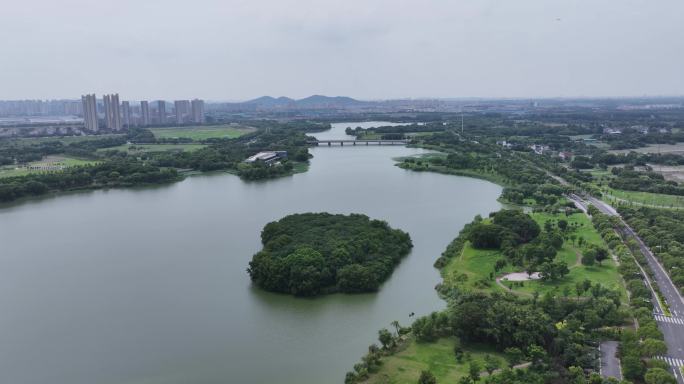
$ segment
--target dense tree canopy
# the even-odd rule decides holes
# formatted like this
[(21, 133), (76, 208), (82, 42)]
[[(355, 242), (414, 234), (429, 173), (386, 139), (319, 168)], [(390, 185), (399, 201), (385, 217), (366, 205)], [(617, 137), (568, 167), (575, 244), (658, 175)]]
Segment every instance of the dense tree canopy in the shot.
[(393, 269), (412, 247), (412, 243), (408, 234), (400, 230), (392, 229), (385, 221), (373, 220), (364, 215), (356, 214), (346, 215), (323, 213), (304, 213), (291, 215), (266, 225), (261, 234), (263, 250), (255, 254), (249, 266), (248, 271), (253, 282), (267, 290), (302, 296), (308, 296), (339, 291), (349, 293), (365, 292), (377, 290), (379, 286), (391, 273)]

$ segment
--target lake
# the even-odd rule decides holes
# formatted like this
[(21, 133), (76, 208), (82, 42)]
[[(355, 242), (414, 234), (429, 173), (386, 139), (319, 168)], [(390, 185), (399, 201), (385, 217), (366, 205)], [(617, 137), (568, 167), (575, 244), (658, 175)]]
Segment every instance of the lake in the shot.
[[(424, 150), (393, 146), (312, 147), (313, 158), (308, 172), (265, 182), (245, 182), (230, 174), (199, 175), (165, 187), (90, 191), (28, 201), (0, 208), (0, 382), (16, 384), (57, 384), (250, 383), (321, 384), (343, 382), (344, 376), (377, 339), (377, 331), (397, 319), (402, 325), (410, 325), (409, 313), (426, 314), (446, 306), (433, 289), (441, 278), (432, 265), (447, 245), (474, 216), (498, 210), (501, 187), (486, 181), (431, 173), (409, 172), (394, 166), (394, 157), (422, 154)], [(410, 233), (415, 247), (376, 294), (336, 295), (305, 299), (264, 292), (252, 286), (246, 270), (252, 255), (260, 249), (260, 231), (265, 224), (289, 214), (306, 212), (363, 213)], [(314, 135), (324, 138), (345, 138), (344, 127), (360, 125), (339, 123), (329, 131)]]

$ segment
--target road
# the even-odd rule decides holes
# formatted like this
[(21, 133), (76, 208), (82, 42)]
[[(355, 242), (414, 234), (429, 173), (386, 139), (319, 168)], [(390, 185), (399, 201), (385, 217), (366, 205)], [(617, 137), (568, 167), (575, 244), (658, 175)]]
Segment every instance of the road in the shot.
[(601, 357), (600, 364), (600, 375), (605, 378), (612, 377), (622, 381), (621, 365), (617, 356), (617, 352), (619, 343), (616, 341), (605, 341), (599, 344), (599, 348)]
[(577, 205), (583, 206), (582, 210), (586, 211), (588, 201), (604, 214), (619, 217), (624, 227), (624, 234), (636, 240), (641, 251), (644, 255), (653, 274), (653, 282), (657, 285), (671, 311), (671, 316), (665, 316), (664, 312), (656, 301), (654, 317), (658, 323), (659, 329), (663, 332), (668, 349), (668, 355), (657, 357), (669, 363), (678, 383), (684, 384), (684, 378), (680, 369), (684, 364), (684, 300), (679, 291), (649, 248), (629, 225), (623, 220), (612, 206), (594, 197), (587, 197), (586, 201), (575, 195), (570, 195), (569, 198)]

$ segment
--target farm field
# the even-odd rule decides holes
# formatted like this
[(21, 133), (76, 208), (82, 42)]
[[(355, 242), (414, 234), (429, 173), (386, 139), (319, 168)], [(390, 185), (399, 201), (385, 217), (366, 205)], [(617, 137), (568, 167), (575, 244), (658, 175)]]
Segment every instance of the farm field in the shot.
[(102, 152), (114, 150), (131, 154), (151, 152), (180, 151), (186, 151), (191, 152), (206, 147), (206, 145), (200, 144), (125, 144), (120, 146), (97, 149), (97, 152)]
[(633, 149), (611, 150), (608, 152), (617, 154), (633, 152), (642, 153), (661, 153), (684, 154), (684, 143), (678, 143), (676, 144), (650, 144), (644, 147)]
[(248, 133), (254, 132), (256, 128), (232, 125), (220, 125), (216, 126), (191, 126), (164, 128), (149, 128), (157, 139), (162, 139), (185, 138), (199, 141), (214, 138), (236, 138)]
[[(684, 196), (671, 195), (638, 191), (629, 191), (616, 189), (609, 187), (609, 181), (615, 177), (609, 170), (593, 169), (588, 171), (595, 179), (595, 183), (601, 190), (605, 199), (612, 203), (629, 203), (641, 206), (646, 206), (667, 209), (684, 209)], [(665, 179), (680, 182), (684, 182), (684, 166), (663, 166), (655, 164), (648, 164), (654, 171), (663, 175)], [(644, 167), (637, 167), (638, 170)]]
[(438, 383), (456, 383), (462, 376), (467, 376), (470, 362), (477, 361), (482, 368), (484, 364), (484, 357), (488, 354), (498, 360), (501, 367), (506, 366), (506, 361), (501, 353), (497, 352), (491, 347), (478, 344), (462, 344), (462, 348), (470, 357), (469, 362), (464, 358), (461, 363), (457, 362), (454, 353), (454, 348), (457, 338), (442, 338), (433, 343), (421, 343), (414, 341), (409, 341), (406, 349), (391, 356), (383, 357), (383, 362), (378, 371), (363, 383), (376, 384), (416, 384), (422, 370), (426, 370), (434, 374)]

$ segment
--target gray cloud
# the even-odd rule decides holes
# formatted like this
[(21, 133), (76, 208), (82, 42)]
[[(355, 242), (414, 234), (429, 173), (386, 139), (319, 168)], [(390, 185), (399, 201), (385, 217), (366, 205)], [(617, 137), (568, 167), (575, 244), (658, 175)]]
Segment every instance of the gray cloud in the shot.
[(0, 36), (4, 36), (0, 63), (0, 99), (74, 97), (86, 92), (120, 92), (125, 99), (197, 97), (218, 100), (239, 100), (267, 94), (300, 97), (315, 93), (371, 98), (420, 97), (501, 97), (667, 95), (684, 93), (683, 63), (684, 3), (677, 0), (564, 0), (550, 2), (546, 0), (265, 0), (240, 1), (198, 0), (119, 0), (113, 3), (88, 0), (8, 0), (0, 14)]

